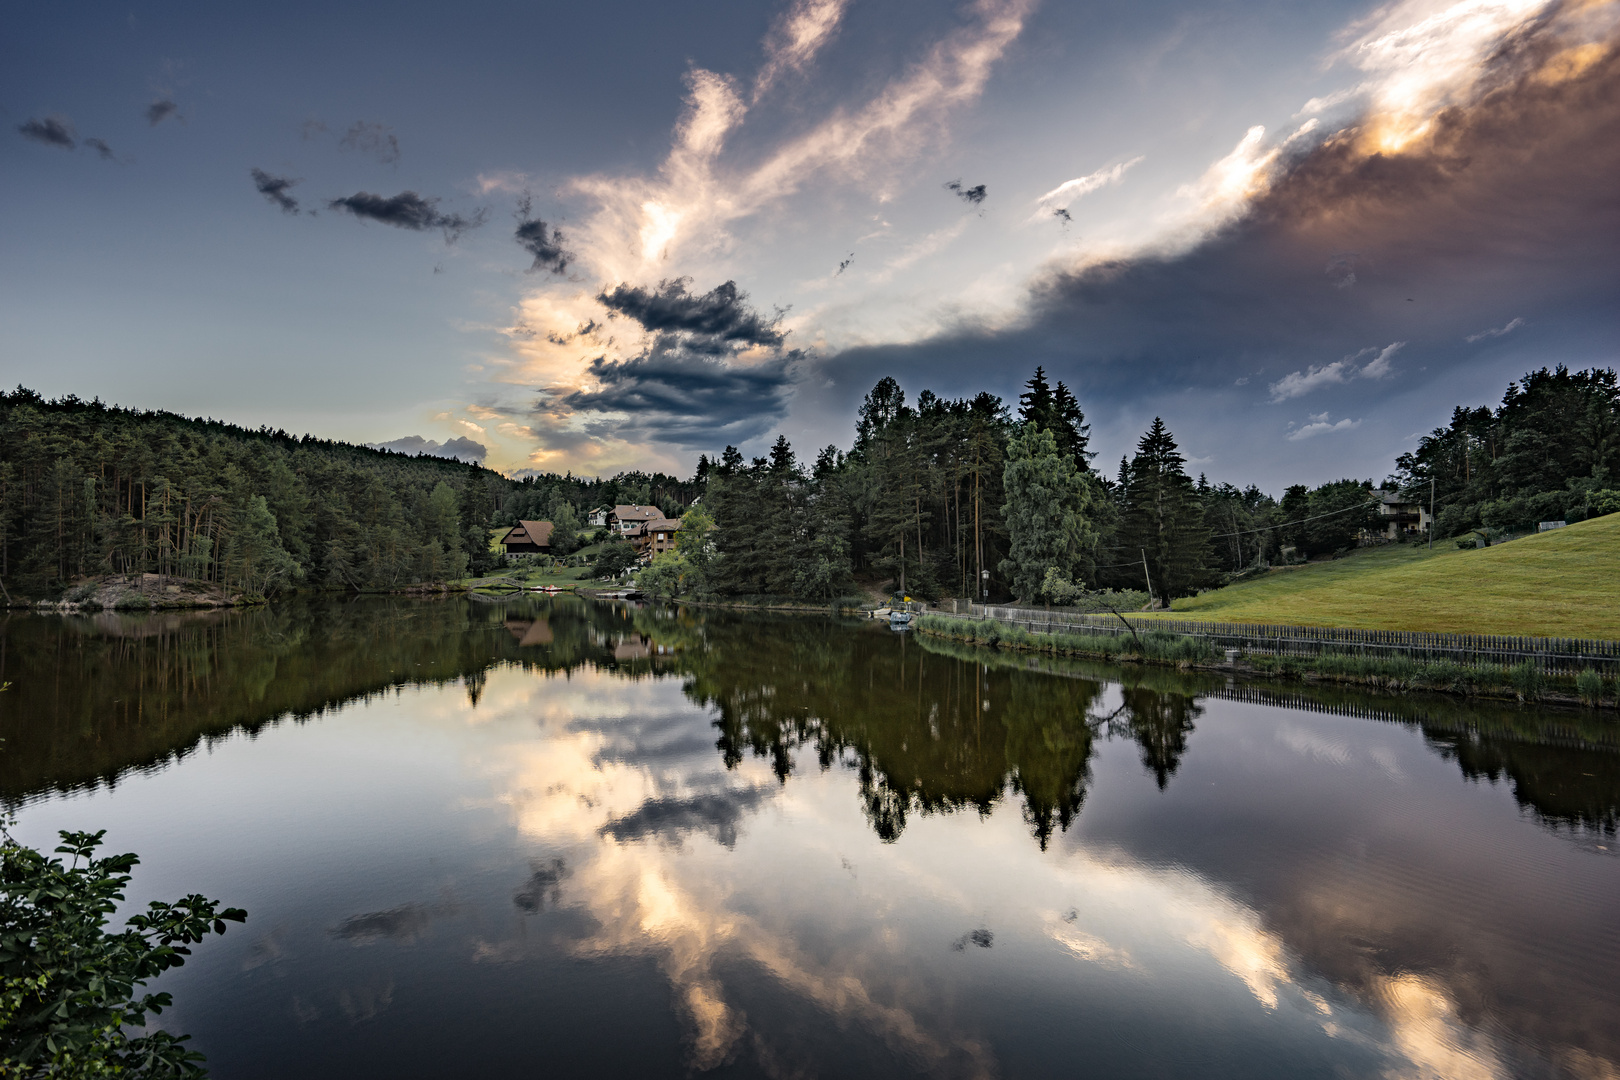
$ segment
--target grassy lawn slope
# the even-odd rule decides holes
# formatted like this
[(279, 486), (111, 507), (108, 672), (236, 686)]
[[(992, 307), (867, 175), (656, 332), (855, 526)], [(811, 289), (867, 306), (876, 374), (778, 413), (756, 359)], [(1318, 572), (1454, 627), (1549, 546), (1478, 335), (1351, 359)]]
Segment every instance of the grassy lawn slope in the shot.
[(1361, 550), (1340, 560), (1274, 571), (1260, 578), (1177, 601), (1168, 616), (1221, 621), (1469, 633), (1515, 634), (1545, 637), (1620, 638), (1620, 514), (1610, 515), (1479, 550), (1457, 550), (1450, 540), (1430, 554), (1426, 549), (1402, 546)]

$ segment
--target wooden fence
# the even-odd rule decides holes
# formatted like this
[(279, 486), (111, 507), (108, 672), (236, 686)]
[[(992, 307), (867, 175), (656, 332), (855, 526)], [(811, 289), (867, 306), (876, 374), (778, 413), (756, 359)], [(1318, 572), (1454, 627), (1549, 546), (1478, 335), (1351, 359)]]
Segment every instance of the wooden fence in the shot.
[(1543, 673), (1572, 675), (1588, 667), (1608, 675), (1620, 674), (1620, 641), (1499, 635), (1438, 633), (1217, 622), (1159, 618), (1124, 618), (1109, 614), (1083, 614), (952, 601), (952, 607), (938, 609), (933, 613), (1010, 623), (1038, 633), (1075, 631), (1116, 635), (1129, 634), (1125, 622), (1138, 634), (1158, 630), (1210, 640), (1215, 646), (1266, 655), (1316, 655), (1332, 653), (1449, 661), (1470, 665), (1486, 663), (1514, 666), (1528, 660)]

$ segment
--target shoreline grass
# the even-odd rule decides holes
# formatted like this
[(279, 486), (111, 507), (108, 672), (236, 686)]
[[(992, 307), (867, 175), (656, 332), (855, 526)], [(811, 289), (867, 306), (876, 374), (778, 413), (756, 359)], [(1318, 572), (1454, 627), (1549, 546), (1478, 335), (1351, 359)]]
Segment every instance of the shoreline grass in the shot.
[(1241, 654), (1237, 664), (1225, 665), (1222, 651), (1206, 640), (1159, 630), (1142, 631), (1135, 636), (1079, 632), (1038, 633), (996, 620), (974, 620), (927, 614), (913, 624), (919, 632), (983, 647), (1064, 656), (1098, 658), (1114, 662), (1170, 665), (1185, 669), (1211, 669), (1299, 681), (1340, 683), (1396, 691), (1424, 691), (1471, 697), (1529, 702), (1542, 701), (1615, 707), (1620, 690), (1589, 669), (1573, 677), (1542, 674), (1529, 661), (1513, 666), (1490, 663), (1471, 665), (1448, 660), (1424, 661), (1403, 657), (1372, 657), (1350, 652), (1326, 652), (1312, 656), (1270, 656)]

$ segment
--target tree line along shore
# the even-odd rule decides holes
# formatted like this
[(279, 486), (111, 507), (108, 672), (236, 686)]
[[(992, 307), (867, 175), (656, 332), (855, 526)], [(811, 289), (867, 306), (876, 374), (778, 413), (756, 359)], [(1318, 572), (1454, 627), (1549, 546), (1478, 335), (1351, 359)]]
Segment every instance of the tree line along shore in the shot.
[[(1613, 369), (1557, 369), (1534, 370), (1510, 386), (1497, 408), (1459, 406), (1380, 482), (1353, 478), (1287, 487), (1280, 496), (1189, 475), (1171, 430), (1157, 418), (1111, 475), (1098, 468), (1084, 411), (1073, 390), (1036, 369), (1013, 406), (990, 393), (949, 400), (924, 389), (912, 402), (893, 378), (881, 378), (860, 404), (849, 449), (828, 445), (803, 462), (784, 436), (752, 460), (733, 447), (700, 458), (691, 478), (630, 471), (610, 478), (536, 473), (513, 477), (470, 463), (67, 398), (48, 400), (24, 388), (0, 395), (0, 584), (7, 602), (95, 602), (109, 581), (157, 577), (175, 600), (251, 600), (299, 588), (376, 591), (440, 587), (499, 569), (504, 557), (490, 545), (491, 531), (528, 519), (552, 522), (552, 553), (566, 556), (595, 539), (584, 525), (592, 508), (627, 503), (654, 506), (682, 523), (677, 546), (640, 571), (637, 583), (658, 594), (737, 601), (766, 598), (820, 604), (884, 590), (926, 600), (950, 597), (1128, 608), (1166, 604), (1279, 566), (1342, 554), (1387, 531), (1379, 503), (1394, 495), (1434, 510), (1432, 527), (1396, 539), (1487, 544), (1549, 520), (1572, 522), (1620, 510), (1620, 389)], [(602, 574), (627, 568), (625, 544), (605, 543), (590, 549)], [(131, 606), (153, 602), (150, 589), (130, 588)]]

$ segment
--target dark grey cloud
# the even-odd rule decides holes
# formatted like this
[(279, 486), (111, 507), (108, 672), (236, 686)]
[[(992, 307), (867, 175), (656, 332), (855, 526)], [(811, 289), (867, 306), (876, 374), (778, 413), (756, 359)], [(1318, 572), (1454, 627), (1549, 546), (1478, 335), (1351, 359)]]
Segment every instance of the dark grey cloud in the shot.
[(745, 366), (725, 359), (676, 351), (652, 352), (620, 362), (598, 357), (588, 368), (600, 387), (593, 391), (576, 391), (560, 398), (559, 404), (574, 411), (622, 413), (627, 419), (602, 425), (605, 432), (642, 435), (687, 449), (710, 448), (723, 443), (739, 443), (762, 434), (787, 413), (787, 395), (794, 381), (793, 366), (800, 356), (796, 353)]
[(1065, 227), (1072, 223), (1072, 217), (1068, 209), (1059, 207), (1053, 210), (1053, 216)]
[(416, 231), (439, 229), (443, 231), (447, 242), (453, 242), (464, 232), (482, 225), (485, 217), (485, 211), (477, 211), (471, 217), (440, 213), (437, 208), (439, 200), (422, 196), (413, 191), (405, 191), (393, 196), (384, 196), (362, 191), (351, 196), (332, 200), (328, 203), (330, 208), (345, 211), (359, 218), (372, 220), (396, 227)]
[[(1329, 137), (1295, 151), (1247, 214), (1182, 253), (1117, 259), (1050, 274), (1032, 285), (1025, 318), (1005, 331), (967, 323), (916, 344), (851, 349), (817, 365), (838, 385), (857, 395), (885, 372), (950, 395), (986, 387), (1007, 396), (1037, 363), (1075, 388), (1089, 414), (1146, 423), (1161, 406), (1178, 430), (1203, 428), (1220, 463), (1223, 479), (1268, 478), (1301, 467), (1298, 453), (1279, 454), (1289, 422), (1307, 419), (1267, 400), (1264, 387), (1286, 375), (1398, 340), (1408, 343), (1389, 378), (1348, 382), (1308, 411), (1365, 420), (1357, 434), (1318, 439), (1309, 451), (1328, 469), (1330, 455), (1359, 447), (1357, 461), (1391, 461), (1405, 433), (1443, 423), (1466, 377), (1485, 391), (1556, 357), (1569, 363), (1610, 362), (1620, 344), (1620, 261), (1620, 186), (1620, 51), (1611, 50), (1589, 68), (1563, 81), (1540, 78), (1534, 57), (1508, 56), (1493, 88), (1474, 103), (1439, 115), (1430, 141), (1396, 155), (1363, 152), (1354, 136)], [(1502, 326), (1505, 314), (1523, 317), (1529, 330), (1481, 340), (1480, 328)], [(1007, 357), (1019, 357), (1017, 369), (1002, 373)]]
[(101, 160), (115, 160), (116, 156), (110, 146), (103, 139), (91, 137), (83, 140), (84, 145), (96, 150)]
[(49, 116), (43, 119), (30, 118), (15, 129), (25, 137), (43, 144), (73, 150), (77, 142), (71, 119), (59, 116)]
[(970, 205), (975, 206), (981, 205), (987, 197), (987, 185), (981, 184), (966, 188), (961, 180), (953, 180), (943, 185), (946, 189), (951, 191)]
[(295, 178), (275, 176), (255, 167), (249, 171), (258, 192), (284, 212), (290, 214), (299, 214), (300, 208), (297, 199), (290, 195), (290, 189), (302, 181)]
[(746, 812), (750, 811), (766, 798), (766, 790), (759, 788), (729, 790), (680, 799), (651, 799), (629, 814), (610, 819), (600, 830), (601, 835), (622, 841), (656, 837), (677, 844), (686, 833), (704, 832), (729, 849), (734, 846), (738, 835), (738, 826)]
[[(662, 281), (656, 289), (622, 284), (597, 296), (613, 317), (623, 315), (654, 334), (652, 342), (641, 355), (617, 362), (600, 356), (588, 365), (597, 389), (564, 393), (542, 401), (535, 412), (550, 414), (550, 422), (537, 425), (535, 431), (550, 448), (561, 448), (557, 440), (639, 436), (687, 448), (711, 448), (719, 442), (740, 442), (762, 434), (786, 413), (788, 397), (802, 353), (784, 348), (786, 332), (780, 329), (781, 310), (769, 319), (757, 312), (732, 280), (700, 295), (689, 292), (689, 278)], [(614, 414), (613, 418), (587, 422), (583, 430), (562, 424), (574, 412)], [(741, 362), (739, 354), (754, 349), (765, 350), (765, 359)]]
[(689, 346), (712, 352), (722, 347), (750, 346), (780, 346), (785, 339), (785, 332), (778, 329), (781, 313), (768, 320), (749, 305), (747, 295), (739, 290), (734, 281), (728, 281), (701, 295), (688, 292), (691, 278), (662, 281), (656, 289), (621, 284), (598, 295), (597, 299), (612, 312), (632, 318), (649, 331), (686, 335), (692, 339), (702, 339), (702, 344), (688, 342)]
[[(340, 148), (361, 152), (384, 164), (396, 163), (401, 155), (398, 139), (389, 127), (378, 122), (358, 121), (349, 128), (339, 142)], [(306, 138), (310, 129), (306, 122)], [(325, 126), (320, 124), (320, 130), (324, 132)]]
[(572, 254), (563, 247), (564, 237), (560, 230), (550, 226), (543, 220), (532, 218), (532, 203), (526, 195), (519, 203), (519, 223), (515, 231), (515, 238), (518, 244), (533, 256), (533, 262), (529, 269), (531, 273), (543, 270), (560, 275), (565, 273)]
[(487, 449), (485, 445), (467, 437), (457, 437), (441, 443), (415, 434), (386, 442), (366, 444), (370, 448), (414, 455), (422, 454), (470, 462), (482, 463), (487, 456)]
[(162, 95), (150, 103), (144, 110), (144, 114), (150, 126), (156, 126), (168, 117), (177, 115), (178, 105), (167, 95)]

